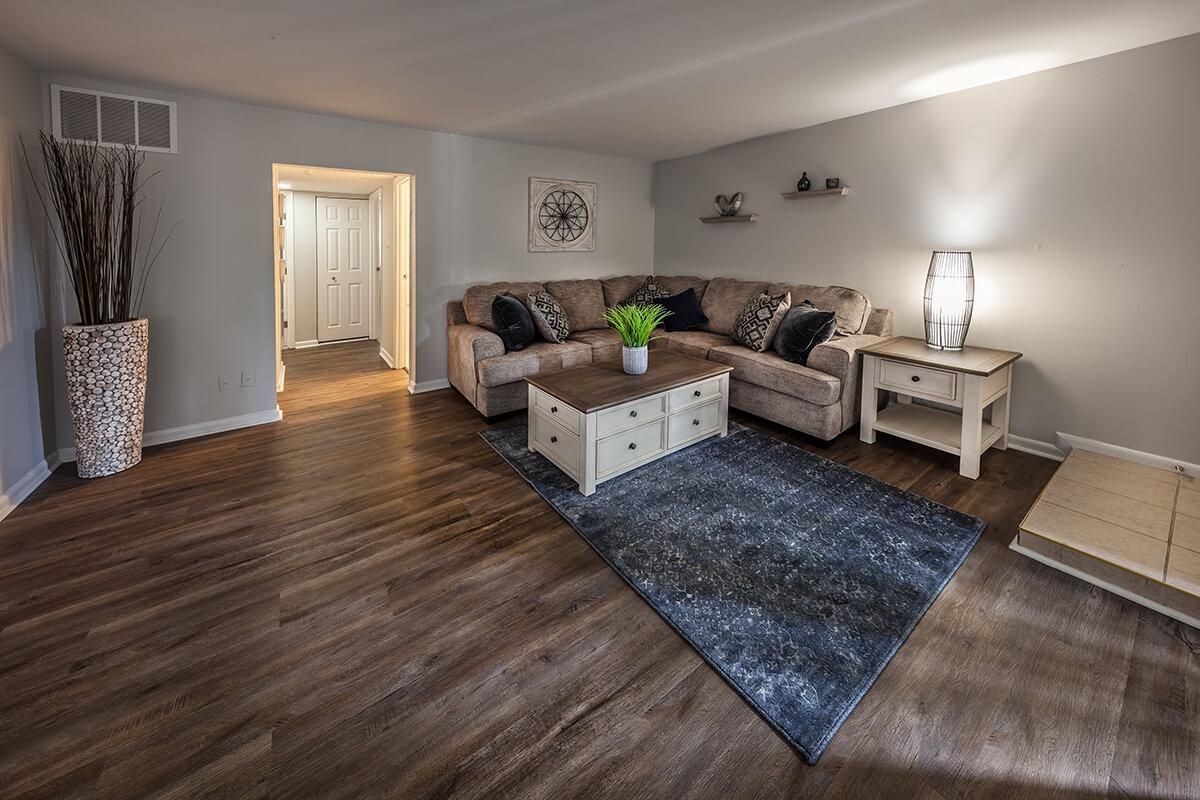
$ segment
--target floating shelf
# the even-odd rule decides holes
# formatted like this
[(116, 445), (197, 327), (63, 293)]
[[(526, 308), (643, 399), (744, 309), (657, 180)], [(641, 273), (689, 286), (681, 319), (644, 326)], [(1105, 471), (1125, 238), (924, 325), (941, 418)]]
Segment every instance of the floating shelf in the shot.
[(850, 192), (850, 187), (845, 186), (835, 189), (829, 189), (811, 190), (803, 192), (791, 192), (781, 193), (781, 197), (785, 199), (797, 199), (811, 197), (838, 196), (847, 196)]
[(752, 214), (740, 214), (732, 216), (720, 216), (704, 217), (700, 218), (701, 222), (707, 224), (729, 223), (740, 222), (755, 222), (759, 215), (751, 213)]

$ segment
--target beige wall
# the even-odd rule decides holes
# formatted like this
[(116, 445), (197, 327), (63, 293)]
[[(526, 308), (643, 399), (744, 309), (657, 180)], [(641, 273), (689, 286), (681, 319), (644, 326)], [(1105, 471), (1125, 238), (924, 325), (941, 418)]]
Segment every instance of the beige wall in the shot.
[[(1195, 418), (1200, 389), (1200, 39), (1198, 35), (1012, 80), (657, 164), (655, 170), (655, 271), (752, 276), (858, 287), (896, 313), (897, 334), (922, 335), (922, 287), (931, 249), (953, 247), (974, 250), (978, 299), (968, 343), (1023, 351), (1015, 376), (1012, 431), (1047, 443), (1063, 432), (1200, 463), (1200, 427)], [(705, 226), (696, 217), (711, 214), (713, 194), (745, 191), (745, 210), (761, 215), (755, 224)], [(784, 201), (778, 193), (793, 190), (802, 169), (816, 184), (835, 174), (854, 189), (848, 198)]]
[[(143, 313), (150, 318), (150, 358), (146, 427), (150, 432), (272, 410), (276, 402), (273, 380), (275, 358), (271, 207), (273, 162), (412, 174), (416, 182), (416, 380), (424, 385), (446, 378), (445, 303), (476, 282), (508, 278), (550, 278), (650, 270), (653, 247), (653, 211), (650, 204), (651, 166), (649, 162), (498, 142), (303, 113), (60, 76), (45, 76), (43, 80), (173, 100), (178, 103), (179, 154), (149, 154), (147, 169), (162, 171), (153, 183), (152, 206), (165, 194), (164, 220), (182, 222), (149, 281)], [(531, 255), (526, 250), (527, 179), (539, 175), (594, 180), (600, 183), (599, 244), (595, 254)], [(217, 392), (218, 375), (238, 376), (245, 369), (257, 370), (257, 386)], [(59, 432), (59, 446), (70, 446), (69, 426)], [(66, 417), (65, 401), (59, 397), (58, 417)], [(66, 319), (74, 316), (70, 308), (57, 312)]]
[(45, 311), (47, 306), (42, 271), (46, 258), (46, 242), (40, 212), (33, 213), (36, 203), (21, 156), (18, 136), (24, 137), (32, 158), (37, 159), (36, 134), (43, 111), (38, 73), (0, 49), (0, 516), (9, 508), (7, 499), (15, 484), (41, 464), (47, 453), (53, 450), (52, 376), (48, 355), (50, 340)]

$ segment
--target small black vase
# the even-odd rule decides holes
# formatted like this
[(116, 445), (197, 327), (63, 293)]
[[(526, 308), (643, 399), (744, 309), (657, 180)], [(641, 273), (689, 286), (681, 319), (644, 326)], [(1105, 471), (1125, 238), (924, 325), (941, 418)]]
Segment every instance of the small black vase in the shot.
[(803, 172), (802, 175), (797, 184), (797, 191), (802, 192), (809, 191), (811, 187), (811, 183), (807, 176), (807, 172)]

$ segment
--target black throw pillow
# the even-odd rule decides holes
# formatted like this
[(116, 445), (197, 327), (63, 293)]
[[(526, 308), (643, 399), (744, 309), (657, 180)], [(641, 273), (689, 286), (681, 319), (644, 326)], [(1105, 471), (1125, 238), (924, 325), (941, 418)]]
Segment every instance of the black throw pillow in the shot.
[(836, 330), (837, 321), (835, 312), (818, 310), (807, 299), (805, 301), (789, 310), (777, 329), (773, 342), (774, 349), (782, 358), (796, 363), (805, 364), (810, 353), (816, 346), (832, 338)]
[(663, 323), (666, 331), (670, 332), (687, 330), (708, 322), (707, 316), (702, 312), (699, 300), (693, 288), (689, 288), (678, 294), (656, 301), (671, 313)]
[(536, 329), (530, 312), (520, 300), (508, 293), (496, 295), (491, 308), (492, 320), (505, 347), (506, 352), (521, 350), (533, 342), (536, 336)]

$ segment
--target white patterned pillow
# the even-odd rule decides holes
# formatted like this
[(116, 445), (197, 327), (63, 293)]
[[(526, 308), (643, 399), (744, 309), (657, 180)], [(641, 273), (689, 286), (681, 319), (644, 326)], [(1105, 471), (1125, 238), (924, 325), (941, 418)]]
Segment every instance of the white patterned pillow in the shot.
[(539, 292), (528, 295), (530, 313), (538, 330), (544, 340), (555, 343), (562, 343), (566, 341), (570, 333), (569, 320), (564, 310), (553, 296), (545, 292)]
[(773, 297), (763, 293), (751, 298), (734, 322), (732, 333), (733, 341), (756, 352), (764, 352), (770, 345), (776, 331), (791, 305), (790, 292)]
[(618, 305), (653, 303), (671, 297), (671, 293), (667, 291), (657, 284), (652, 276), (646, 278), (645, 282), (628, 297)]

